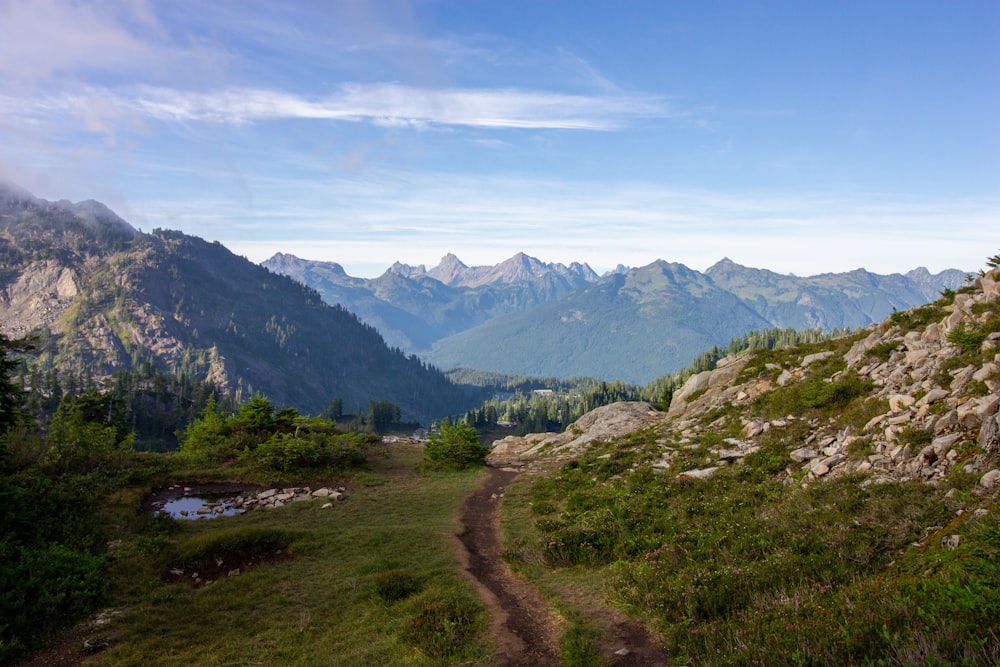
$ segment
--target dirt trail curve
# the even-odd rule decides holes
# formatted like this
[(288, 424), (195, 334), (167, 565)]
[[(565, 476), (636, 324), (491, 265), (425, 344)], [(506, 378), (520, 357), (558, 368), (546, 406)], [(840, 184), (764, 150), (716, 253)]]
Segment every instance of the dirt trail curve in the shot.
[[(498, 507), (503, 490), (519, 473), (490, 467), (483, 482), (465, 501), (460, 518), (464, 528), (458, 536), (464, 547), (464, 566), (476, 584), (491, 614), (491, 628), (497, 648), (497, 667), (554, 667), (560, 665), (558, 641), (561, 630), (554, 615), (538, 591), (523, 578), (513, 573), (501, 558), (502, 549)], [(592, 617), (606, 628), (601, 643), (601, 649), (609, 667), (652, 667), (665, 664), (667, 656), (642, 626), (623, 619), (609, 609), (593, 610)]]

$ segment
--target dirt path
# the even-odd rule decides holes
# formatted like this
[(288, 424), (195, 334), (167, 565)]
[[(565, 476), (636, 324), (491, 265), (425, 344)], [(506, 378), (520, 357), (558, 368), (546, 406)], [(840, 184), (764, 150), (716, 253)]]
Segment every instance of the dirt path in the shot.
[[(458, 537), (465, 548), (464, 565), (480, 592), (491, 614), (491, 628), (497, 647), (497, 667), (543, 667), (560, 665), (558, 641), (562, 629), (558, 620), (538, 591), (522, 577), (512, 572), (501, 557), (502, 548), (498, 506), (500, 497), (506, 487), (519, 473), (490, 467), (486, 476), (476, 491), (467, 498), (463, 506), (461, 517), (463, 529)], [(609, 667), (653, 667), (665, 664), (667, 656), (643, 626), (627, 620), (611, 609), (595, 609), (588, 615), (602, 631), (600, 647)]]
[(478, 587), (491, 615), (491, 628), (497, 647), (498, 667), (527, 667), (561, 664), (558, 655), (558, 641), (559, 631), (540, 594), (522, 578), (515, 576), (502, 560), (499, 525), (498, 501), (507, 483), (516, 476), (516, 472), (490, 468), (486, 477), (475, 492), (466, 499), (462, 511), (461, 520), (464, 528), (458, 537), (465, 548), (466, 561), (464, 565)]

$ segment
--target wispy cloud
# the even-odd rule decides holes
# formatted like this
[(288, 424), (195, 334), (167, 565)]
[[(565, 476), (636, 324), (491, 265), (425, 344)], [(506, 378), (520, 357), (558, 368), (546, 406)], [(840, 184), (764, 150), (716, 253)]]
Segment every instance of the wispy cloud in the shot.
[(599, 270), (621, 264), (640, 266), (661, 258), (702, 270), (725, 256), (747, 265), (801, 275), (845, 271), (863, 267), (882, 273), (908, 270), (922, 264), (935, 271), (947, 268), (975, 269), (1000, 242), (993, 228), (1000, 211), (1000, 200), (986, 198), (957, 202), (889, 193), (817, 191), (787, 195), (662, 188), (650, 183), (590, 182), (465, 177), (454, 174), (423, 175), (407, 179), (392, 175), (364, 182), (349, 180), (304, 186), (300, 183), (256, 184), (279, 197), (247, 207), (219, 200), (183, 203), (149, 202), (140, 206), (150, 226), (176, 227), (219, 241), (257, 262), (280, 250), (313, 259), (339, 262), (356, 275), (375, 276), (395, 261), (433, 265), (447, 252), (455, 252), (469, 264), (494, 264), (522, 250), (546, 261), (586, 261)]
[(612, 130), (638, 117), (668, 117), (680, 114), (656, 98), (636, 96), (592, 96), (514, 89), (427, 89), (391, 83), (378, 84), (343, 84), (335, 94), (319, 98), (311, 98), (287, 92), (254, 88), (233, 88), (207, 93), (143, 86), (130, 96), (106, 89), (94, 88), (26, 102), (9, 96), (0, 100), (0, 107), (23, 116), (64, 112), (91, 116), (94, 108), (133, 113), (160, 121), (189, 123), (196, 122), (238, 124), (291, 119), (305, 119), (371, 123), (392, 126), (412, 126), (431, 125), (489, 128), (509, 128), (591, 130)]
[(0, 77), (9, 81), (32, 82), (82, 71), (105, 70), (131, 70), (149, 64), (156, 50), (150, 46), (150, 36), (158, 32), (156, 21), (144, 2), (67, 3), (56, 0), (34, 0), (28, 2), (0, 1)]

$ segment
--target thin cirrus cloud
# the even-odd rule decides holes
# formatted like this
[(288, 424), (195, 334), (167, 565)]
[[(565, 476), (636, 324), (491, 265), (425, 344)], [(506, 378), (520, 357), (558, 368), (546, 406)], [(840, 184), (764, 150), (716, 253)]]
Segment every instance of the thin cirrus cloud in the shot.
[(192, 92), (160, 87), (142, 86), (132, 96), (101, 88), (86, 88), (75, 93), (29, 100), (12, 96), (0, 96), (0, 109), (25, 119), (58, 116), (64, 113), (90, 118), (96, 108), (115, 115), (134, 115), (164, 122), (240, 124), (295, 119), (365, 122), (389, 126), (460, 126), (484, 128), (556, 129), (602, 131), (614, 130), (637, 118), (684, 118), (687, 114), (654, 97), (620, 95), (612, 96), (591, 96), (516, 89), (431, 89), (395, 84), (352, 84), (343, 84), (335, 94), (313, 99), (282, 91), (235, 87), (213, 92)]
[(586, 130), (609, 130), (617, 128), (631, 118), (681, 115), (659, 99), (633, 96), (590, 96), (515, 89), (430, 89), (391, 83), (362, 84), (351, 83), (340, 86), (337, 92), (326, 97), (311, 99), (285, 92), (251, 88), (232, 88), (216, 92), (202, 93), (143, 87), (132, 100), (119, 100), (122, 105), (132, 106), (150, 117), (164, 121), (194, 121), (238, 124), (281, 119), (306, 119), (363, 122), (391, 125), (448, 125), (491, 128), (534, 128)]
[[(868, 266), (884, 272), (908, 270), (921, 264), (935, 271), (951, 267), (975, 269), (982, 255), (982, 238), (989, 238), (998, 202), (991, 198), (965, 201), (961, 206), (931, 198), (884, 193), (806, 191), (795, 195), (668, 189), (644, 183), (582, 184), (568, 181), (463, 177), (456, 174), (436, 174), (366, 188), (326, 182), (312, 193), (271, 183), (273, 191), (285, 195), (276, 203), (233, 208), (220, 200), (185, 203), (181, 212), (177, 202), (143, 202), (147, 226), (170, 225), (170, 211), (199, 225), (232, 250), (259, 262), (278, 250), (306, 257), (340, 262), (353, 275), (372, 277), (381, 273), (393, 260), (433, 265), (445, 251), (455, 251), (466, 263), (491, 264), (522, 250), (547, 261), (585, 261), (601, 271), (622, 263), (639, 267), (656, 259), (679, 260), (701, 270), (726, 255), (751, 266), (804, 275)], [(905, 222), (913, 246), (905, 256), (887, 262), (884, 249), (899, 244), (896, 229)], [(338, 202), (334, 208), (306, 204), (323, 198)], [(964, 222), (959, 228), (948, 223), (958, 214)], [(965, 258), (945, 264), (941, 256)], [(231, 220), (243, 221), (236, 231)]]

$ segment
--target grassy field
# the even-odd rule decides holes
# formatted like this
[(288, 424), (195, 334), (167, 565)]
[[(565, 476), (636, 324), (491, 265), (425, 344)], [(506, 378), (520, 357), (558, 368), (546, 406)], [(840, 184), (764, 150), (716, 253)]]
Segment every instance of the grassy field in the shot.
[[(370, 469), (352, 480), (348, 499), (324, 511), (322, 499), (220, 520), (188, 522), (154, 521), (119, 548), (114, 567), (117, 584), (117, 615), (102, 637), (111, 647), (87, 661), (86, 665), (409, 665), (485, 664), (490, 652), (485, 611), (457, 565), (457, 512), (462, 500), (475, 486), (482, 472), (417, 473), (421, 450), (410, 445), (396, 445), (385, 458), (375, 458)], [(286, 544), (291, 557), (247, 569), (238, 576), (223, 577), (206, 586), (164, 582), (164, 573), (184, 559), (238, 557), (241, 549), (281, 550)]]

